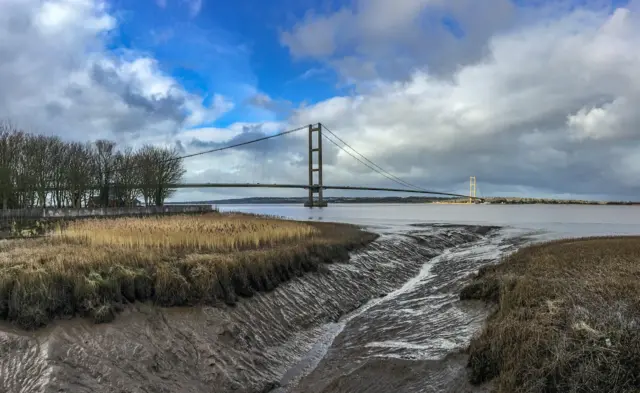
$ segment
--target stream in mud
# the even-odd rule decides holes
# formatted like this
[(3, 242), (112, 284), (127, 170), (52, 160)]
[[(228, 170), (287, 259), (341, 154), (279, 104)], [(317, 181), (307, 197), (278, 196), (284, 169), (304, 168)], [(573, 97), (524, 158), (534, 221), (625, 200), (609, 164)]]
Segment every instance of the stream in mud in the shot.
[[(532, 240), (530, 231), (524, 230), (483, 227), (480, 231), (481, 236), (473, 241), (444, 249), (442, 253), (426, 261), (415, 276), (396, 289), (382, 297), (371, 300), (336, 323), (326, 324), (324, 333), (313, 346), (312, 350), (284, 375), (274, 393), (305, 392), (314, 393), (327, 392), (422, 392), (469, 391), (473, 389), (466, 383), (465, 358), (460, 352), (467, 346), (472, 335), (481, 325), (488, 312), (483, 304), (462, 303), (457, 299), (464, 281), (482, 265), (495, 262), (500, 256), (513, 251), (521, 244)], [(406, 232), (402, 231), (395, 236), (408, 236), (418, 241), (427, 236), (434, 226), (426, 225), (421, 229), (417, 226)]]
[(460, 289), (475, 271), (528, 243), (559, 237), (607, 234), (640, 233), (640, 209), (633, 207), (592, 207), (564, 210), (511, 209), (497, 214), (494, 206), (437, 206), (395, 206), (377, 207), (368, 205), (311, 210), (295, 206), (224, 207), (238, 210), (284, 216), (289, 218), (349, 222), (366, 226), (382, 236), (363, 250), (353, 253), (348, 263), (337, 263), (284, 284), (275, 290), (245, 299), (232, 308), (200, 307), (163, 309), (141, 304), (132, 306), (110, 323), (95, 325), (80, 319), (57, 322), (44, 329), (27, 333), (8, 326), (0, 326), (0, 392), (234, 392), (253, 393), (462, 392), (483, 391), (467, 384), (464, 349), (490, 311), (482, 304), (458, 301)]

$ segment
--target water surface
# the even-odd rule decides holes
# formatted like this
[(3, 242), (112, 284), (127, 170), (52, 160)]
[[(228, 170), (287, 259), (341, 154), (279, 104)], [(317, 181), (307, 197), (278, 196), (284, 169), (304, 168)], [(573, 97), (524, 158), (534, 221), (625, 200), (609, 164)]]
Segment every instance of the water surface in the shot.
[(333, 204), (326, 208), (306, 208), (300, 205), (220, 205), (221, 211), (237, 211), (275, 215), (298, 220), (318, 220), (343, 222), (374, 227), (392, 227), (400, 229), (414, 223), (435, 223), (497, 225), (537, 231), (543, 231), (553, 237), (578, 236), (640, 234), (640, 206), (551, 205), (457, 205), (423, 204)]

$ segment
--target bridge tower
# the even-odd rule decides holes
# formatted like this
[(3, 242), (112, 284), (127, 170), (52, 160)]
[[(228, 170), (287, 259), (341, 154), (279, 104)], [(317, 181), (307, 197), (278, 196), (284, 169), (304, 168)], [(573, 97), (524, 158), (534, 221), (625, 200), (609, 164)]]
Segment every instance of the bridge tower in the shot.
[(473, 203), (476, 196), (476, 178), (475, 176), (471, 176), (470, 179), (470, 187), (469, 202), (470, 204)]
[[(314, 125), (309, 125), (308, 133), (308, 142), (309, 146), (308, 159), (309, 180), (308, 199), (303, 206), (312, 208), (315, 207), (327, 207), (327, 202), (323, 200), (323, 189), (322, 138), (322, 127), (321, 123)], [(317, 173), (317, 183), (315, 180), (315, 173)], [(314, 197), (317, 193), (317, 199)], [(314, 143), (314, 139), (316, 139), (316, 143)]]

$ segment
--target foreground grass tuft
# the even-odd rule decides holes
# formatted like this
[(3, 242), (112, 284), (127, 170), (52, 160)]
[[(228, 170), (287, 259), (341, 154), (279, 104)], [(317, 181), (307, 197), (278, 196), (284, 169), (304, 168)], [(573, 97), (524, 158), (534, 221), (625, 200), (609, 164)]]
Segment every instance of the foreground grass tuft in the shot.
[(640, 392), (640, 237), (616, 237), (557, 241), (525, 248), (508, 257), (500, 264), (483, 268), (478, 275), (462, 292), (461, 299), (479, 299), (497, 302), (497, 311), (491, 316), (482, 332), (472, 340), (469, 349), (469, 364), (472, 382), (477, 384), (492, 381), (496, 392)]
[(0, 241), (0, 319), (13, 321), (23, 328), (31, 329), (46, 325), (51, 319), (78, 315), (90, 317), (97, 322), (109, 322), (125, 304), (137, 301), (150, 301), (161, 306), (171, 306), (235, 304), (239, 297), (252, 296), (257, 292), (274, 290), (280, 283), (317, 269), (321, 263), (348, 260), (348, 251), (374, 240), (376, 235), (364, 232), (353, 226), (325, 223), (302, 223), (241, 214), (221, 214), (213, 213), (196, 216), (180, 216), (86, 220), (71, 222), (45, 238)]

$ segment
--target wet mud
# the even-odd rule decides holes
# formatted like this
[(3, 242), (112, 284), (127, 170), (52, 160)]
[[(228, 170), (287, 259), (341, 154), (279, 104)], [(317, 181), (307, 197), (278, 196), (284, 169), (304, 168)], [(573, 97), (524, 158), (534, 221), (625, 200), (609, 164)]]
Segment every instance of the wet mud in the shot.
[(0, 392), (271, 392), (275, 393), (314, 392), (444, 392), (472, 391), (466, 382), (465, 357), (461, 352), (488, 313), (483, 305), (458, 301), (460, 288), (481, 265), (497, 261), (499, 256), (514, 249), (523, 237), (498, 228), (474, 226), (429, 225), (398, 231), (381, 229), (382, 236), (365, 249), (352, 254), (350, 262), (324, 265), (319, 271), (292, 280), (273, 291), (242, 300), (234, 307), (158, 308), (143, 304), (132, 306), (110, 323), (97, 325), (82, 319), (55, 322), (49, 327), (33, 332), (25, 332), (6, 325), (0, 326)]
[[(465, 349), (474, 333), (479, 329), (490, 311), (483, 303), (458, 301), (460, 291), (471, 275), (483, 265), (496, 262), (501, 256), (513, 251), (527, 239), (519, 233), (507, 233), (496, 228), (482, 227), (473, 231), (480, 238), (447, 249), (423, 265), (419, 273), (398, 289), (378, 301), (371, 302), (343, 319), (340, 331), (327, 347), (325, 355), (315, 368), (287, 386), (280, 388), (277, 393), (302, 392), (317, 393), (362, 392), (485, 392), (488, 387), (474, 387), (468, 384)], [(409, 234), (425, 240), (420, 233)], [(453, 225), (439, 227), (453, 229)]]

